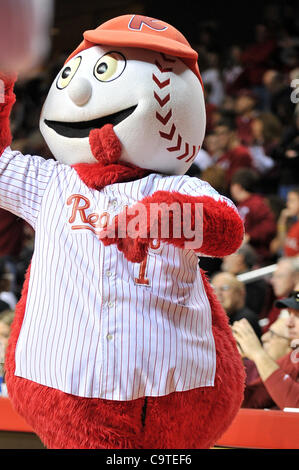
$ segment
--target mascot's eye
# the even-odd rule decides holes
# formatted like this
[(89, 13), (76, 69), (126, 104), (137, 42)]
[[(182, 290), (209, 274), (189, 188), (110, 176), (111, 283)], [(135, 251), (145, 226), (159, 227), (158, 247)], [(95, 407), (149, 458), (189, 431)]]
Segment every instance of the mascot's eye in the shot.
[(68, 64), (62, 71), (59, 76), (56, 84), (59, 89), (62, 89), (66, 87), (70, 82), (79, 68), (81, 62), (81, 58), (80, 56), (71, 60)]
[(121, 53), (117, 52), (109, 52), (100, 58), (97, 62), (94, 68), (94, 74), (97, 79), (102, 82), (108, 82), (114, 80), (120, 76), (124, 70), (126, 65), (126, 59)]
[(103, 74), (107, 71), (108, 67), (107, 63), (106, 62), (102, 62), (97, 66), (96, 73), (99, 75)]
[(65, 79), (70, 75), (71, 69), (70, 67), (66, 67), (63, 71), (61, 76), (62, 76), (63, 79)]

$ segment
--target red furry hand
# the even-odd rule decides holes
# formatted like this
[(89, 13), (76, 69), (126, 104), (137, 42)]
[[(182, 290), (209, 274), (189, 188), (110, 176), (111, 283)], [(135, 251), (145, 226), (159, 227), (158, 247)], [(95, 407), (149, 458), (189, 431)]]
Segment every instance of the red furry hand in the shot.
[(3, 73), (0, 72), (0, 114), (3, 115), (5, 109), (7, 113), (10, 113), (13, 104), (14, 104), (15, 100), (15, 96), (13, 90), (15, 83), (17, 79), (17, 75), (7, 75)]
[[(136, 251), (138, 259), (145, 252), (151, 240), (158, 239), (165, 243), (173, 245), (183, 249), (192, 249), (205, 255), (221, 257), (235, 252), (242, 243), (244, 231), (243, 223), (238, 213), (223, 200), (217, 201), (208, 196), (189, 196), (174, 192), (158, 191), (129, 209), (131, 216), (124, 221), (126, 213), (122, 213), (116, 220), (119, 230), (112, 233), (113, 227), (107, 227), (109, 235), (105, 244), (116, 243), (123, 252), (127, 252), (128, 259), (134, 257)], [(138, 223), (135, 228), (132, 221), (137, 211), (137, 217), (133, 222)], [(134, 243), (126, 240), (134, 238)], [(134, 237), (137, 229), (138, 235)]]
[(6, 147), (10, 145), (11, 141), (10, 124), (9, 119), (12, 108), (15, 101), (15, 95), (13, 91), (14, 85), (16, 80), (16, 76), (9, 76), (5, 75), (0, 72), (0, 156)]
[(106, 165), (118, 162), (121, 154), (121, 145), (119, 140), (114, 131), (112, 124), (107, 124), (99, 129), (94, 129), (90, 132), (89, 137), (89, 141), (92, 153), (97, 160), (101, 163)]
[(116, 244), (119, 250), (123, 252), (128, 261), (140, 262), (145, 258), (150, 242), (157, 239), (165, 243), (174, 245), (182, 249), (190, 249), (211, 256), (223, 257), (236, 251), (242, 242), (244, 231), (243, 223), (236, 210), (229, 206), (224, 199), (217, 201), (208, 196), (189, 196), (174, 192), (159, 191), (124, 211), (115, 218), (112, 224), (101, 232), (101, 239), (104, 245)]
[(101, 232), (101, 240), (105, 246), (116, 244), (119, 251), (123, 252), (124, 256), (130, 261), (136, 263), (142, 262), (146, 257), (148, 250), (150, 241), (145, 230), (141, 230), (141, 227), (146, 228), (146, 223), (140, 216), (138, 220), (135, 218), (143, 214), (146, 209), (141, 203), (138, 203), (129, 209), (126, 206), (125, 210), (115, 217), (112, 223)]
[[(183, 249), (190, 249), (208, 256), (223, 257), (236, 251), (242, 243), (244, 232), (243, 222), (235, 209), (229, 206), (225, 200), (220, 198), (218, 201), (209, 196), (194, 196), (184, 195), (177, 192), (157, 191), (156, 193), (143, 199), (142, 203), (149, 209), (152, 216), (152, 210), (153, 204), (158, 204), (159, 210), (158, 216), (152, 217), (150, 217), (151, 231), (153, 238), (158, 238), (163, 242), (176, 246)], [(153, 234), (152, 228), (157, 225), (158, 235)]]

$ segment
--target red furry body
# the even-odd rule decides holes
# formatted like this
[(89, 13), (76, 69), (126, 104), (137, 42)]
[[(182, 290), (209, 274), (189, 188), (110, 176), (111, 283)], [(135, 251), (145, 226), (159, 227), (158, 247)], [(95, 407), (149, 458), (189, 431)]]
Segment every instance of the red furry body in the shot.
[(242, 402), (244, 377), (243, 369), (227, 319), (207, 280), (204, 278), (207, 293), (213, 311), (212, 326), (216, 348), (217, 362), (215, 386), (170, 394), (159, 398), (149, 397), (143, 426), (142, 418), (144, 403), (144, 398), (126, 402), (97, 399), (81, 398), (52, 389), (14, 375), (15, 364), (14, 360), (15, 348), (24, 315), (30, 272), (28, 272), (22, 297), (17, 307), (6, 360), (6, 380), (12, 402), (18, 413), (26, 419), (48, 448), (76, 448), (91, 449), (112, 448), (116, 449), (137, 448), (175, 448), (208, 448), (213, 445), (229, 425), (236, 414)]
[[(208, 448), (213, 445), (229, 425), (239, 409), (243, 398), (244, 376), (243, 366), (228, 324), (228, 320), (203, 273), (204, 284), (211, 307), (212, 315), (212, 327), (215, 343), (217, 360), (215, 382), (214, 386), (173, 393), (167, 396), (142, 398), (126, 402), (76, 397), (14, 375), (15, 367), (15, 350), (25, 311), (30, 273), (29, 268), (25, 282), (22, 297), (17, 306), (6, 358), (6, 382), (10, 398), (15, 408), (27, 421), (48, 448), (82, 448), (86, 449), (109, 448), (119, 449), (132, 448)], [(243, 227), (236, 213), (224, 203), (217, 203), (210, 198), (193, 198), (173, 193), (161, 192), (141, 202), (146, 206), (151, 202), (204, 202), (204, 243), (199, 250), (218, 257), (233, 251), (239, 246), (242, 239)], [(149, 173), (139, 168), (117, 163), (117, 153), (119, 149), (111, 137), (112, 128), (108, 127), (98, 134), (96, 139), (90, 138), (91, 147), (95, 156), (99, 162), (92, 165), (80, 164), (75, 167), (81, 178), (88, 186), (100, 188), (117, 181), (125, 181), (138, 178)], [(106, 239), (105, 243), (116, 243), (126, 256), (132, 260), (141, 258), (146, 254), (149, 237), (133, 242), (129, 239)], [(0, 154), (10, 143), (10, 136), (8, 118), (13, 99), (11, 83), (6, 89), (9, 104), (0, 106)], [(182, 246), (184, 239), (171, 239), (164, 241)]]

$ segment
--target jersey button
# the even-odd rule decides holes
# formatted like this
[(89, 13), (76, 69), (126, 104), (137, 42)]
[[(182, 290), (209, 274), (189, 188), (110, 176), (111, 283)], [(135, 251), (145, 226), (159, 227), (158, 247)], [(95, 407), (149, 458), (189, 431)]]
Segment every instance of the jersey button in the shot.
[(114, 306), (114, 302), (110, 301), (108, 303), (108, 307), (111, 308)]
[(110, 342), (113, 338), (113, 335), (109, 334), (108, 333), (107, 338)]

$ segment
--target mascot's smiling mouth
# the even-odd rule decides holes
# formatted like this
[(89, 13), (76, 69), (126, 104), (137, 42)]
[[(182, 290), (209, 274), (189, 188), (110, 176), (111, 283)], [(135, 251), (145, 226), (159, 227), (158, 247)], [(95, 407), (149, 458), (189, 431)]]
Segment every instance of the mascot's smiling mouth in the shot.
[(111, 124), (114, 126), (118, 124), (125, 119), (135, 111), (137, 105), (131, 107), (118, 112), (89, 121), (73, 122), (54, 121), (45, 119), (44, 121), (47, 126), (51, 128), (57, 133), (63, 136), (71, 138), (84, 138), (89, 136), (90, 131), (94, 129), (98, 129), (102, 127), (106, 124)]

